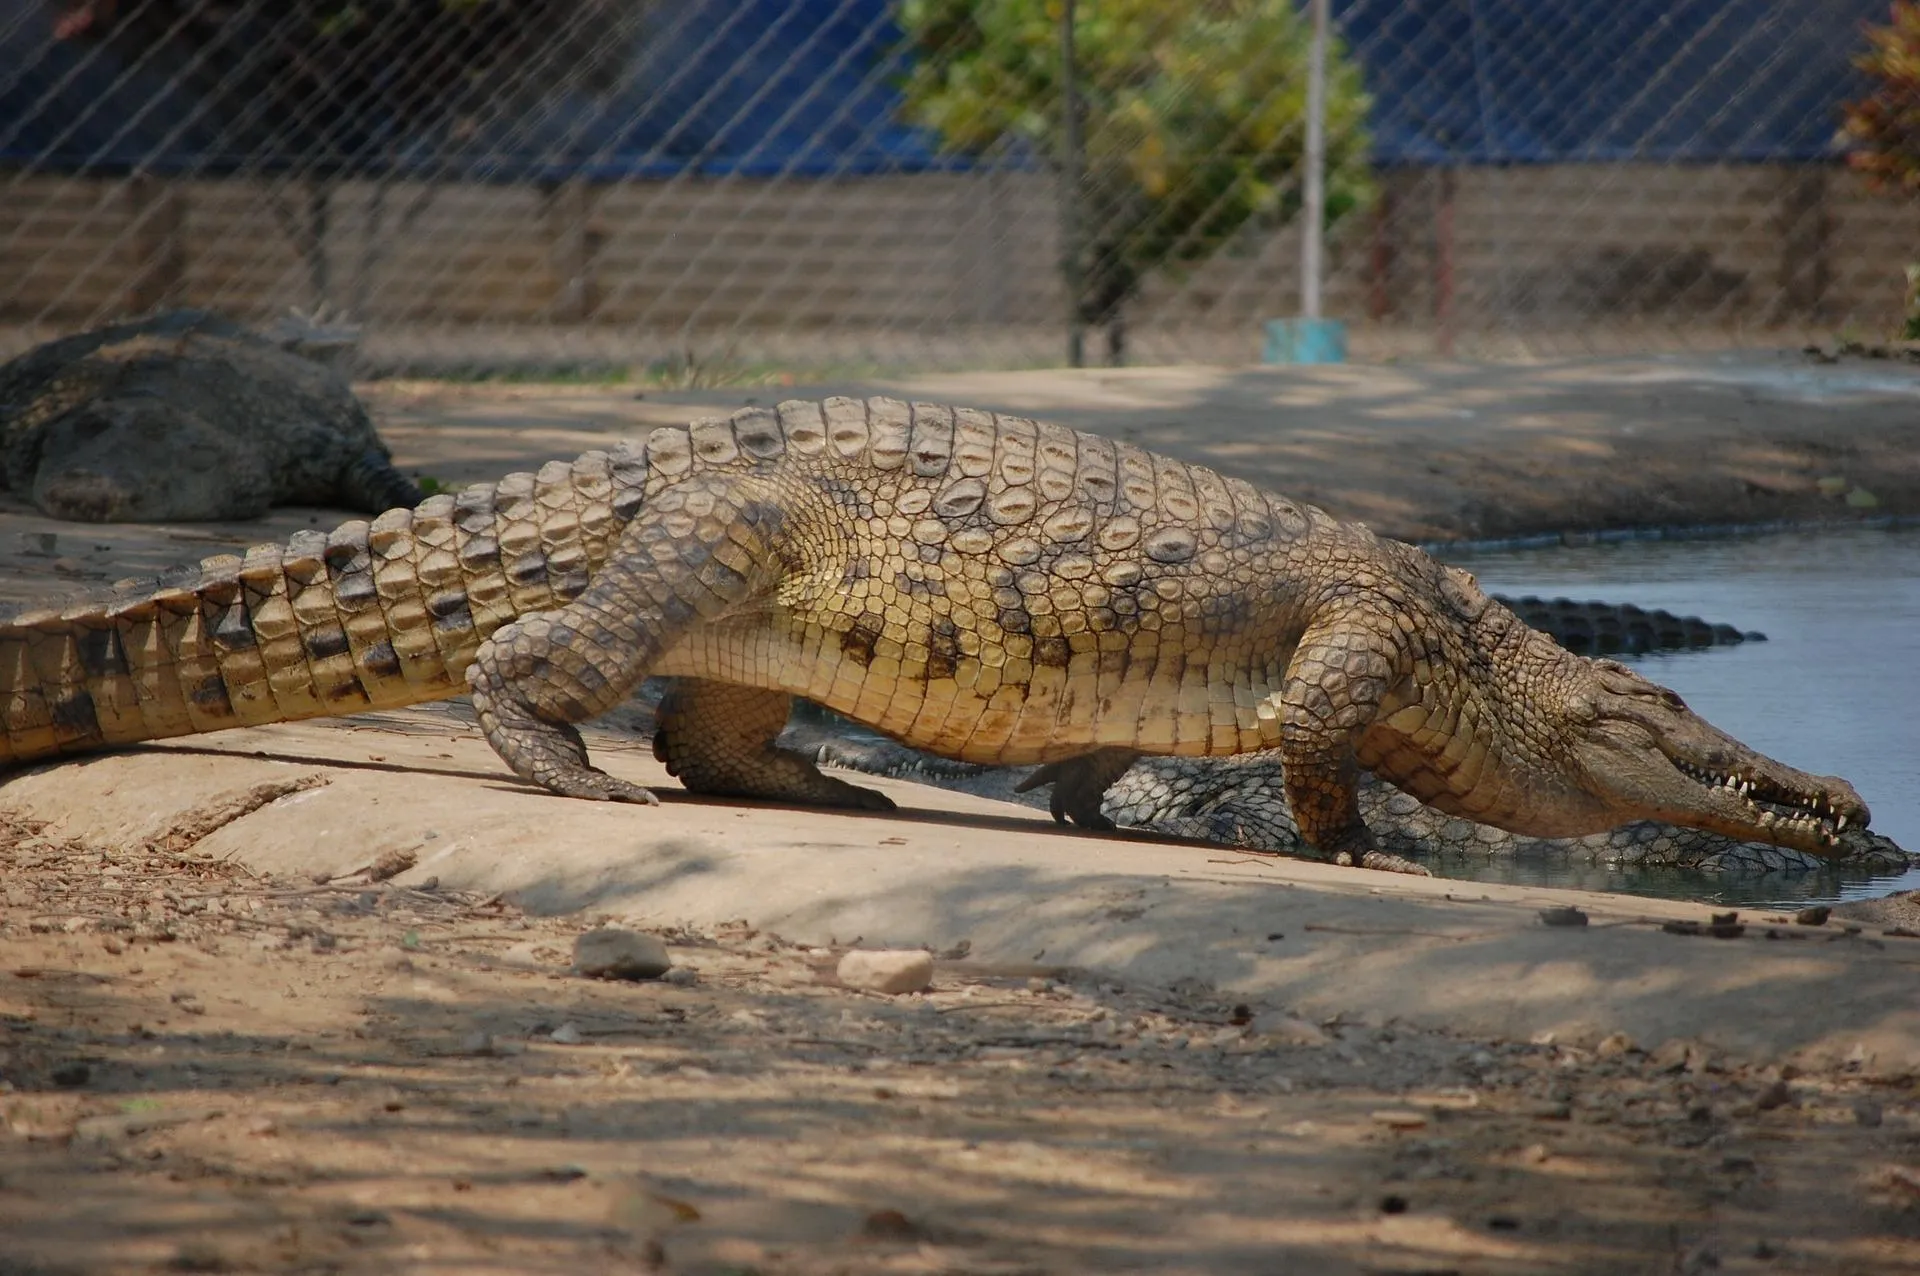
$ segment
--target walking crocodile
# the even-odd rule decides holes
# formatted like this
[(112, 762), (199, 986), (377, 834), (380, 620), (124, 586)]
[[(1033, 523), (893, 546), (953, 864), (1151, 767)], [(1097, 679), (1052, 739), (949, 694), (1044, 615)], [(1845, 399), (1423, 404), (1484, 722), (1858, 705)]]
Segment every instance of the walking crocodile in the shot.
[[(1920, 859), (1881, 834), (1850, 826), (1825, 855), (1648, 820), (1576, 838), (1533, 838), (1442, 813), (1364, 772), (1358, 781), (1361, 814), (1384, 851), (1420, 862), (1495, 858), (1732, 873), (1802, 873), (1834, 870), (1897, 872), (1920, 864)], [(1293, 856), (1307, 850), (1284, 800), (1284, 766), (1278, 753), (1269, 751), (1218, 758), (1140, 757), (1103, 795), (1101, 812), (1117, 826)], [(1026, 784), (1033, 768), (1001, 768), (949, 761), (908, 747), (802, 702), (779, 742), (827, 765), (924, 783), (983, 797), (1044, 805), (1047, 799)], [(651, 729), (644, 695), (626, 724), (644, 734)]]
[(278, 503), (330, 504), (371, 513), (420, 500), (419, 488), (395, 469), (369, 417), (339, 374), (208, 312), (183, 310), (93, 330), (41, 345), (0, 368), (0, 482), (55, 518), (96, 522), (252, 518)]
[(513, 772), (564, 796), (655, 803), (650, 790), (592, 767), (575, 725), (620, 704), (648, 673), (672, 676), (653, 749), (692, 791), (884, 811), (892, 802), (774, 744), (798, 695), (906, 743), (959, 761), (1042, 765), (1056, 812), (1086, 827), (1105, 826), (1100, 794), (1142, 754), (1197, 756), (1280, 749), (1287, 802), (1306, 844), (1335, 861), (1424, 872), (1381, 848), (1360, 814), (1358, 776), (1363, 767), (1440, 810), (1533, 836), (1576, 836), (1648, 817), (1823, 854), (1869, 811), (1845, 781), (1804, 773), (1753, 751), (1690, 712), (1678, 696), (1616, 663), (1569, 653), (1486, 597), (1472, 577), (1415, 549), (1234, 479), (1090, 434), (971, 409), (833, 398), (658, 429), (644, 440), (271, 545), (209, 559), (153, 584), (127, 583), (113, 598), (27, 611), (0, 625), (1, 761), (26, 762), (140, 740), (401, 705), (469, 693), (483, 733)]

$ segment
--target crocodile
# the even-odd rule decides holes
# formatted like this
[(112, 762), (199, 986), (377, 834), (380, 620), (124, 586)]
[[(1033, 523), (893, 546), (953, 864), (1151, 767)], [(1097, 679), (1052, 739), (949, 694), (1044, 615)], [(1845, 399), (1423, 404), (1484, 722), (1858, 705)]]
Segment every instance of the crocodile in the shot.
[(1588, 655), (1634, 654), (1735, 645), (1766, 640), (1766, 634), (1634, 604), (1529, 595), (1515, 597), (1493, 593), (1492, 597), (1513, 611), (1526, 625), (1549, 634), (1566, 649)]
[[(1528, 837), (1439, 812), (1367, 773), (1359, 776), (1359, 806), (1383, 851), (1419, 862), (1498, 859), (1729, 873), (1899, 872), (1920, 865), (1920, 858), (1878, 832), (1850, 826), (1825, 855), (1649, 820), (1575, 838)], [(1100, 812), (1118, 827), (1284, 855), (1299, 855), (1305, 848), (1284, 798), (1284, 763), (1277, 752), (1267, 751), (1220, 758), (1141, 757), (1105, 791)], [(987, 798), (1044, 805), (1047, 800), (1026, 783), (1035, 770), (953, 762), (910, 748), (801, 702), (780, 742), (828, 766), (923, 783)], [(650, 729), (645, 703), (637, 703), (626, 725), (645, 735)]]
[(418, 502), (421, 490), (395, 468), (367, 413), (341, 375), (217, 315), (197, 310), (178, 310), (57, 339), (0, 366), (0, 482), (52, 517), (77, 521), (196, 521), (258, 517), (274, 504), (327, 504), (370, 513)]
[(660, 707), (654, 754), (691, 791), (880, 811), (894, 804), (775, 744), (798, 695), (936, 756), (1001, 765), (1039, 764), (1057, 816), (1102, 828), (1101, 793), (1141, 755), (1218, 756), (1278, 748), (1288, 804), (1304, 843), (1336, 862), (1424, 872), (1380, 848), (1360, 813), (1358, 775), (1365, 768), (1439, 810), (1532, 836), (1576, 836), (1650, 818), (1823, 854), (1870, 813), (1846, 781), (1802, 772), (1751, 750), (1689, 710), (1679, 696), (1615, 662), (1570, 653), (1490, 599), (1466, 571), (1250, 484), (1099, 436), (974, 409), (831, 397), (661, 428), (637, 441), (236, 555), (217, 555), (156, 582), (124, 582), (111, 597), (33, 609), (0, 623), (0, 762), (22, 763), (190, 732), (388, 708), (469, 693), (481, 731), (514, 774), (564, 796), (655, 803), (651, 790), (593, 767), (576, 725), (621, 704), (648, 673), (675, 679)]

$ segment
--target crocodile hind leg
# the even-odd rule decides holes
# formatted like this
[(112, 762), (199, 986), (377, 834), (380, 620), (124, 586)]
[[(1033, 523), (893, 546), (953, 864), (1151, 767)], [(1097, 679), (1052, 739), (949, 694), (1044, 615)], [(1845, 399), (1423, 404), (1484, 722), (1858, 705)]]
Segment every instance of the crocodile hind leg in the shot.
[(611, 559), (577, 598), (559, 609), (524, 617), (495, 631), (481, 647), (467, 673), (475, 710), (486, 738), (516, 774), (566, 796), (653, 804), (658, 800), (649, 790), (592, 768), (575, 725), (622, 703), (667, 648), (701, 620), (718, 616), (752, 598), (758, 582), (770, 581), (765, 525), (777, 517), (758, 502), (741, 499), (721, 481), (672, 486), (657, 494), (628, 527)]
[(690, 792), (880, 811), (894, 811), (895, 803), (883, 794), (822, 773), (812, 760), (797, 752), (776, 747), (774, 741), (786, 725), (792, 700), (788, 694), (711, 680), (676, 677), (658, 711), (653, 753)]
[(1104, 747), (1085, 754), (1041, 766), (1018, 785), (1016, 792), (1027, 792), (1048, 784), (1053, 786), (1049, 799), (1050, 810), (1057, 824), (1069, 822), (1092, 831), (1112, 831), (1116, 824), (1101, 811), (1103, 794), (1142, 756), (1138, 751), (1122, 747)]

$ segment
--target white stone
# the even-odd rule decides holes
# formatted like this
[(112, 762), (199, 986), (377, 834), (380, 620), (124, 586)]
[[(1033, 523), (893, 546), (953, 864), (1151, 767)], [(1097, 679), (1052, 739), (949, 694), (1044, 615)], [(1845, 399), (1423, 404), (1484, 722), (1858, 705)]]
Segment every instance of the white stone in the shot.
[(1330, 1045), (1333, 1039), (1323, 1030), (1305, 1019), (1281, 1012), (1267, 1012), (1256, 1016), (1251, 1026), (1253, 1033), (1276, 1044), (1299, 1046), (1320, 1047)]
[(933, 956), (924, 950), (871, 950), (855, 949), (847, 952), (838, 963), (837, 977), (847, 987), (889, 994), (899, 994), (924, 990), (932, 986)]

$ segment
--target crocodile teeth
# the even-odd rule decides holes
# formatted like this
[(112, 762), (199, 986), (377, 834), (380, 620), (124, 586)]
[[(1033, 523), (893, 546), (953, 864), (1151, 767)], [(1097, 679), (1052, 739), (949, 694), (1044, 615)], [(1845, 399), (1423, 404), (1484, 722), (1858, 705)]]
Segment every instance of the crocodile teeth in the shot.
[(1836, 832), (1844, 833), (1848, 822), (1847, 817), (1843, 815), (1838, 819), (1836, 827)]

